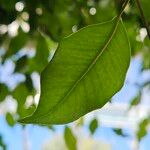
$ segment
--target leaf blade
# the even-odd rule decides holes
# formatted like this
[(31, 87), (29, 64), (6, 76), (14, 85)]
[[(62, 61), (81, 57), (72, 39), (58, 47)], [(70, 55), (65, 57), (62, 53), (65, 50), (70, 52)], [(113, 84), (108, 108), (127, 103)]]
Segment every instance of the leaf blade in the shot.
[[(23, 119), (21, 122), (25, 123), (60, 124), (67, 123), (73, 121), (77, 119), (83, 115), (93, 110), (100, 108), (122, 87), (125, 77), (127, 69), (129, 65), (130, 57), (130, 48), (124, 27), (120, 21), (116, 25), (116, 20), (112, 20), (112, 21), (101, 24), (92, 25), (84, 28), (66, 38), (61, 42), (53, 60), (49, 64), (42, 73), (41, 78), (41, 83), (42, 87), (41, 92), (41, 98), (39, 106), (34, 114), (28, 118)], [(119, 40), (121, 38), (124, 40)], [(115, 36), (115, 40), (113, 39)], [(109, 56), (113, 56), (112, 58)], [(102, 82), (105, 81), (106, 83)]]

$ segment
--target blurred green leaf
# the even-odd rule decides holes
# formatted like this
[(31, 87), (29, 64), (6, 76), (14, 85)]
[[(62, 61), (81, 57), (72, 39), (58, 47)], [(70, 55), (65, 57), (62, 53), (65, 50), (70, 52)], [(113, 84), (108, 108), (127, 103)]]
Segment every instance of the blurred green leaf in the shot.
[(34, 56), (33, 59), (31, 59), (29, 63), (30, 69), (32, 71), (36, 71), (41, 72), (45, 67), (48, 63), (49, 51), (48, 44), (45, 38), (41, 36), (40, 36), (37, 41), (36, 52), (35, 58)]
[(138, 22), (137, 21), (136, 15), (134, 18), (133, 16), (130, 20), (130, 21), (126, 19), (124, 22), (125, 24), (129, 39), (131, 48), (131, 52), (132, 56), (136, 56), (139, 52), (140, 54), (141, 49), (143, 48), (143, 44), (142, 42), (137, 40), (138, 35), (139, 37), (140, 28), (139, 24), (138, 24), (134, 22)]
[(18, 35), (11, 39), (9, 46), (9, 49), (7, 53), (7, 56), (9, 56), (16, 53), (17, 52), (22, 48), (24, 47), (26, 43), (28, 38), (27, 33), (24, 33), (21, 28), (20, 30), (19, 28)]
[(55, 126), (49, 125), (48, 128), (53, 131), (56, 131), (54, 127)]
[(25, 104), (27, 96), (32, 95), (32, 92), (30, 92), (26, 85), (27, 84), (22, 83), (20, 84), (19, 84), (13, 92), (13, 94), (12, 92), (14, 98), (16, 99), (18, 103), (17, 112), (21, 118), (22, 117), (23, 117), (30, 114), (34, 111), (35, 107), (36, 106), (32, 106), (27, 109), (26, 107), (25, 109)]
[(8, 0), (0, 0), (0, 24), (9, 24), (15, 20), (17, 16), (17, 12), (15, 10), (15, 6), (16, 0), (6, 1)]
[[(103, 22), (107, 21), (111, 19), (115, 16), (117, 15), (116, 9), (114, 9), (114, 1), (110, 0), (100, 0), (102, 1), (97, 1), (97, 2), (94, 6), (89, 9), (90, 19), (91, 17), (92, 23), (96, 23)], [(94, 9), (95, 7), (96, 12), (95, 15), (90, 14), (90, 13), (93, 7)]]
[(4, 0), (0, 0), (0, 3), (1, 7), (5, 8), (5, 10), (6, 8), (9, 13), (10, 10), (14, 10), (15, 9), (15, 5), (17, 1), (18, 0), (12, 0), (8, 1)]
[(142, 48), (143, 61), (142, 70), (146, 70), (150, 69), (150, 40), (147, 38), (145, 38), (144, 43), (143, 50)]
[(8, 124), (12, 127), (15, 125), (15, 121), (12, 114), (8, 112), (6, 114), (6, 120)]
[(69, 150), (77, 150), (77, 143), (76, 139), (74, 135), (69, 127), (65, 127), (64, 134), (64, 138), (66, 145), (68, 149)]
[(3, 101), (8, 94), (9, 92), (7, 86), (4, 84), (0, 83), (0, 102)]
[(130, 103), (130, 107), (138, 105), (141, 101), (141, 92), (139, 92), (132, 100)]
[(147, 129), (149, 122), (149, 118), (148, 118), (144, 119), (144, 120), (140, 122), (139, 127), (139, 129), (137, 133), (137, 137), (139, 141), (144, 137), (145, 137), (147, 133)]
[(114, 132), (118, 135), (124, 137), (128, 136), (124, 134), (122, 130), (123, 129), (113, 129)]
[(94, 134), (96, 130), (98, 127), (98, 123), (97, 119), (93, 119), (90, 123), (89, 128), (90, 132), (92, 133), (90, 134)]
[(6, 150), (7, 146), (6, 148), (6, 145), (3, 140), (1, 134), (0, 136), (0, 148), (2, 148), (2, 150)]

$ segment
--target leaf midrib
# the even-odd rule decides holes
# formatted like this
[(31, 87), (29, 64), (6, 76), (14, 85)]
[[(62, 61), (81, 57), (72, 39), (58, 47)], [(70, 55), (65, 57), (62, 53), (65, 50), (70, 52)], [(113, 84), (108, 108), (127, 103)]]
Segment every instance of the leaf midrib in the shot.
[(119, 17), (115, 24), (114, 29), (108, 40), (105, 44), (103, 48), (102, 49), (93, 60), (86, 70), (85, 71), (81, 76), (73, 85), (71, 88), (71, 89), (68, 90), (67, 94), (52, 107), (48, 112), (44, 114), (39, 117), (35, 118), (32, 119), (35, 121), (36, 121), (41, 118), (42, 118), (47, 115), (52, 111), (59, 105), (64, 102), (64, 101), (71, 93), (74, 89), (87, 74), (93, 67), (104, 52), (110, 43), (113, 38), (113, 37), (115, 34), (117, 30), (118, 24), (119, 26), (120, 19)]

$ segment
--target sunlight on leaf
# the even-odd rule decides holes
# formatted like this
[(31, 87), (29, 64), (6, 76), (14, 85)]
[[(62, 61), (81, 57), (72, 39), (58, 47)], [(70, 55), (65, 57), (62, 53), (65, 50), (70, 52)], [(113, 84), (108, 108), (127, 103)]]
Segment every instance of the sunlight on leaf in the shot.
[(114, 94), (120, 90), (123, 86), (127, 70), (129, 65), (130, 59), (130, 48), (125, 29), (121, 21), (114, 19), (111, 21), (94, 25), (88, 26), (69, 36), (63, 39), (60, 44), (57, 50), (53, 59), (44, 70), (41, 75), (41, 95), (39, 104), (37, 109), (33, 115), (20, 121), (20, 122), (25, 123), (48, 124), (64, 124), (76, 120), (82, 116), (96, 109), (100, 108), (106, 104)]

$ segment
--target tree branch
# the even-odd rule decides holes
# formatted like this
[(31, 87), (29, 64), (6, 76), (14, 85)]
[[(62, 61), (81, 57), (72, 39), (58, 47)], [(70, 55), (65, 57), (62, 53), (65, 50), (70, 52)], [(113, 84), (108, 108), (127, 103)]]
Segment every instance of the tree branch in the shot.
[(136, 0), (137, 5), (142, 19), (144, 25), (147, 31), (147, 33), (150, 40), (150, 32), (149, 28), (148, 23), (144, 15), (143, 8), (142, 8), (140, 0)]

